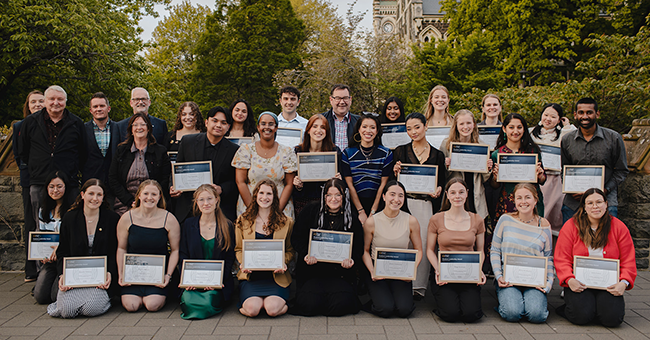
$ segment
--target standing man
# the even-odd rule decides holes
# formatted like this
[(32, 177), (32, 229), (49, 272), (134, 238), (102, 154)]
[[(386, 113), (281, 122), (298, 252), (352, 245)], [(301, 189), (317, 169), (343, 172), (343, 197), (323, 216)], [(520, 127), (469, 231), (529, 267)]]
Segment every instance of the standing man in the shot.
[[(162, 144), (168, 132), (166, 121), (162, 119), (149, 115), (149, 109), (151, 102), (148, 91), (141, 87), (132, 88), (131, 95), (130, 104), (133, 109), (133, 114), (138, 113), (142, 113), (148, 116), (152, 125), (153, 129), (152, 133), (158, 144)], [(130, 117), (120, 121), (117, 124), (119, 128), (119, 143), (127, 139), (127, 131)]]
[(105, 184), (107, 184), (109, 170), (113, 154), (117, 148), (119, 137), (119, 132), (115, 122), (111, 121), (109, 117), (109, 113), (111, 109), (107, 96), (101, 92), (97, 92), (92, 97), (90, 101), (90, 112), (93, 117), (91, 121), (85, 123), (85, 140), (87, 141), (86, 158), (86, 162), (82, 172), (82, 183), (85, 183), (88, 179), (95, 178), (99, 179)]
[(297, 109), (300, 103), (300, 93), (298, 89), (292, 86), (285, 86), (280, 91), (280, 104), (282, 108), (282, 111), (278, 118), (278, 126), (285, 128), (300, 128), (304, 134), (308, 120), (297, 114)]
[(329, 100), (333, 108), (323, 114), (328, 121), (333, 139), (336, 146), (343, 150), (348, 147), (348, 140), (353, 137), (353, 129), (360, 116), (352, 114), (349, 111), (351, 105), (352, 99), (350, 95), (350, 90), (347, 85), (337, 84), (332, 87)]
[[(605, 193), (607, 197), (609, 213), (616, 217), (618, 203), (617, 198), (618, 186), (626, 177), (628, 173), (625, 146), (621, 135), (615, 131), (598, 125), (595, 121), (601, 116), (596, 101), (591, 98), (582, 98), (577, 102), (574, 117), (579, 128), (566, 134), (563, 138), (561, 144), (561, 156), (563, 165), (605, 165)], [(565, 194), (562, 210), (564, 223), (570, 219), (578, 208), (582, 194)]]

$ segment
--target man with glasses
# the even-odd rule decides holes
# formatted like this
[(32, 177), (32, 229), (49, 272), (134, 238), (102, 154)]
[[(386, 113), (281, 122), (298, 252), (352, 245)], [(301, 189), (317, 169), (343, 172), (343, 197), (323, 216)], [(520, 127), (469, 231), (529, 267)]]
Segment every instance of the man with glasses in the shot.
[(337, 84), (332, 87), (330, 98), (329, 97), (332, 109), (323, 114), (328, 121), (334, 143), (342, 150), (348, 147), (348, 140), (353, 137), (353, 132), (354, 126), (359, 118), (359, 116), (350, 113), (349, 111), (352, 101), (350, 94), (350, 90), (347, 85)]
[[(166, 121), (148, 114), (149, 109), (151, 102), (148, 91), (141, 87), (135, 87), (131, 92), (130, 106), (133, 108), (133, 113), (143, 113), (148, 116), (152, 125), (153, 129), (152, 133), (155, 138), (157, 143), (162, 144), (168, 132)], [(127, 136), (127, 131), (130, 117), (117, 123), (120, 136), (120, 142), (126, 140)]]

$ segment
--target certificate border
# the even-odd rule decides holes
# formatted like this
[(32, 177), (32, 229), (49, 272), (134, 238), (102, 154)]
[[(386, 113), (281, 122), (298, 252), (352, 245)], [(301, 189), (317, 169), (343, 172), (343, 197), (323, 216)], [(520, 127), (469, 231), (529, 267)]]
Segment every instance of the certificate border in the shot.
[(328, 180), (332, 178), (318, 179), (313, 179), (303, 180), (301, 176), (300, 175), (300, 157), (303, 156), (315, 155), (319, 156), (324, 155), (334, 155), (335, 157), (335, 174), (339, 172), (338, 163), (339, 161), (338, 156), (336, 151), (333, 151), (329, 152), (300, 152), (296, 153), (297, 159), (298, 176), (301, 180), (303, 182), (320, 182)]
[[(298, 128), (284, 127), (278, 127), (276, 133), (276, 137), (277, 135), (277, 131), (282, 130), (297, 130), (301, 132), (300, 135), (300, 140), (299, 144), (302, 144), (303, 140), (303, 134), (304, 134), (302, 129)], [(290, 146), (292, 148), (296, 146)]]
[(441, 270), (441, 254), (477, 254), (480, 256), (479, 261), (479, 277), (477, 281), (469, 280), (446, 280), (440, 282), (453, 283), (481, 283), (481, 276), (482, 270), (481, 265), (484, 260), (484, 255), (482, 251), (438, 251), (438, 258), (439, 270)]
[[(562, 147), (558, 146), (548, 143), (537, 143), (535, 144), (541, 145), (558, 148), (561, 149), (561, 148)], [(559, 169), (547, 167), (545, 165), (544, 169), (546, 170), (557, 171), (562, 171), (562, 169)], [(540, 153), (542, 153), (541, 149), (540, 148)]]
[(538, 288), (546, 288), (547, 279), (548, 273), (548, 257), (544, 256), (540, 256), (524, 255), (509, 253), (504, 253), (503, 264), (503, 277), (505, 281), (506, 267), (506, 263), (508, 256), (516, 257), (537, 258), (544, 258), (545, 260), (544, 273), (543, 278), (544, 276), (544, 285), (520, 284), (513, 284), (513, 286), (520, 286)]
[[(502, 155), (509, 156), (518, 156), (535, 157), (535, 166), (539, 161), (539, 159), (537, 154), (524, 154), (516, 153), (518, 154), (512, 153), (498, 153), (497, 156), (497, 164), (500, 164), (500, 160)], [(501, 180), (500, 177), (500, 171), (497, 177), (497, 182), (502, 183), (538, 183), (537, 177), (536, 175), (534, 180)]]
[[(223, 286), (223, 281), (225, 265), (225, 260), (206, 260), (188, 259), (184, 259), (182, 264), (181, 271), (181, 276), (178, 287), (181, 288), (193, 287), (202, 289), (207, 288), (212, 288), (221, 289)], [(200, 263), (222, 263), (222, 268), (220, 278), (221, 285), (204, 285), (198, 286), (184, 285), (182, 284), (185, 272), (185, 264), (189, 262)]]
[(176, 155), (176, 156), (178, 155), (178, 151), (167, 151), (167, 154), (170, 159), (170, 163), (171, 161), (173, 165), (174, 164), (176, 163), (176, 160), (172, 161), (171, 158), (172, 155)]
[(577, 193), (582, 194), (583, 192), (570, 191), (570, 192), (565, 190), (566, 176), (566, 170), (569, 168), (601, 168), (602, 170), (601, 181), (601, 185), (600, 189), (604, 191), (605, 173), (605, 166), (603, 165), (565, 165), (563, 166), (562, 177), (562, 193), (565, 194), (570, 194)]
[(235, 140), (239, 140), (246, 139), (250, 140), (250, 142), (245, 144), (249, 144), (254, 142), (254, 137), (236, 137), (226, 136), (228, 137), (224, 137), (229, 140), (233, 143), (238, 145), (238, 146), (242, 145), (238, 142), (232, 141)]
[[(406, 123), (404, 122), (402, 123), (387, 123), (381, 124), (382, 134), (382, 139), (383, 139), (384, 132), (383, 134), (383, 128), (385, 127), (389, 127), (401, 125), (405, 126)], [(391, 150), (395, 150), (399, 145), (393, 148), (388, 148)], [(425, 138), (426, 140), (426, 136), (425, 134)], [(383, 145), (383, 140), (382, 143)]]
[[(583, 259), (601, 261), (605, 261), (616, 262), (617, 264), (617, 279), (619, 283), (620, 281), (620, 259), (600, 258), (585, 256), (574, 255), (573, 264), (573, 274), (575, 279), (575, 275), (577, 264), (577, 260), (578, 258)], [(602, 290), (607, 290), (607, 287), (589, 286), (585, 286), (588, 288)]]
[[(450, 158), (451, 160), (452, 151), (450, 150), (453, 150), (453, 145), (457, 145), (478, 146), (482, 146), (487, 147), (487, 151), (486, 153), (487, 157), (486, 160), (490, 159), (490, 152), (491, 148), (490, 145), (481, 143), (464, 143), (450, 142), (449, 145), (449, 152)], [(486, 162), (486, 171), (462, 170), (464, 169), (453, 169), (451, 166), (451, 162), (448, 171), (470, 172), (473, 173), (489, 173), (488, 167), (487, 165), (487, 160)]]
[(66, 265), (68, 260), (73, 260), (96, 259), (104, 259), (104, 282), (101, 284), (105, 284), (107, 280), (107, 256), (86, 256), (84, 257), (64, 257), (63, 262), (63, 271), (62, 275), (64, 286), (73, 288), (96, 287), (99, 285), (97, 284), (93, 284), (71, 285), (67, 285), (66, 282), (66, 275), (65, 277), (66, 269)]
[[(503, 128), (503, 126), (501, 125), (477, 125), (477, 129), (484, 128), (496, 128), (498, 127), (501, 131)], [(481, 138), (481, 136), (486, 136), (486, 134), (481, 135), (479, 131), (479, 138)], [(491, 146), (490, 145), (490, 150), (493, 151), (496, 149), (496, 146), (493, 150)]]
[[(375, 257), (373, 265), (373, 274), (375, 278), (390, 279), (407, 280), (411, 281), (415, 281), (417, 276), (417, 267), (419, 266), (414, 265), (414, 272), (412, 278), (408, 277), (400, 277), (392, 276), (388, 277), (384, 276), (378, 276), (376, 272), (377, 270), (377, 266), (376, 264), (377, 260)], [(380, 251), (396, 252), (401, 253), (416, 253), (416, 260), (418, 255), (419, 251), (414, 249), (410, 249), (388, 248), (382, 248), (380, 247), (375, 249), (375, 254)]]
[(161, 285), (166, 280), (164, 280), (166, 272), (166, 266), (167, 264), (165, 260), (166, 255), (160, 255), (140, 254), (126, 253), (122, 260), (122, 275), (124, 279), (123, 282), (124, 284), (137, 285), (156, 285), (160, 284), (151, 282), (149, 283), (133, 282), (126, 281), (125, 268), (126, 270), (126, 259), (128, 256), (139, 257), (163, 257), (163, 267), (161, 279)]
[[(172, 184), (176, 190), (176, 182), (175, 178), (176, 172), (175, 167), (178, 165), (204, 164), (209, 164), (210, 170), (210, 181), (212, 185), (213, 177), (212, 161), (196, 161), (194, 162), (175, 162), (172, 166)], [(189, 189), (178, 190), (176, 191), (185, 192), (190, 192), (195, 191), (198, 187), (197, 188)]]
[(43, 260), (43, 258), (31, 258), (32, 242), (32, 235), (43, 234), (51, 235), (52, 234), (60, 234), (57, 232), (52, 232), (34, 231), (30, 231), (29, 234), (28, 243), (28, 247), (27, 260), (34, 261)]
[[(439, 170), (437, 165), (414, 164), (401, 164), (401, 167), (410, 167), (408, 166), (423, 167), (436, 168), (436, 174), (435, 178), (436, 188), (438, 187), (437, 182)], [(423, 194), (427, 195), (431, 193), (432, 192), (420, 191), (407, 191), (407, 193), (418, 194)], [(397, 180), (399, 183), (400, 179), (401, 171), (399, 172), (397, 176)], [(426, 176), (429, 177), (431, 176)]]
[[(321, 232), (335, 234), (349, 234), (350, 236), (350, 247), (349, 254), (347, 259), (351, 259), (352, 254), (353, 242), (353, 238), (354, 234), (351, 232), (347, 232), (327, 230), (315, 229), (310, 229), (309, 241), (308, 246), (308, 256), (312, 256), (311, 253), (311, 249), (312, 237), (314, 232)], [(317, 262), (335, 263), (339, 264), (343, 262), (344, 261), (328, 260), (321, 260), (317, 259)]]
[[(286, 255), (286, 247), (284, 239), (243, 239), (242, 242), (242, 264), (241, 262), (242, 269), (245, 269), (253, 271), (273, 271), (284, 268), (286, 260), (285, 253)], [(245, 267), (245, 257), (246, 245), (255, 242), (269, 242), (267, 241), (282, 242), (282, 268), (249, 268)]]

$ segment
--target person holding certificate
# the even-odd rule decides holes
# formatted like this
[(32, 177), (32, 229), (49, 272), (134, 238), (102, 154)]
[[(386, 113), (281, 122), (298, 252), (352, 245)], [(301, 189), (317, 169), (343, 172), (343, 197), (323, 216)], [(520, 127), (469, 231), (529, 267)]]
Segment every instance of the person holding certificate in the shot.
[[(163, 191), (159, 183), (154, 180), (148, 179), (141, 183), (136, 193), (134, 207), (120, 218), (117, 227), (118, 248), (117, 253), (117, 264), (122, 296), (121, 301), (124, 308), (131, 313), (137, 311), (143, 306), (150, 312), (158, 311), (165, 305), (167, 288), (179, 259), (180, 226), (174, 215), (165, 210), (166, 206), (163, 196)], [(163, 283), (156, 285), (131, 285), (125, 282), (132, 282), (130, 278), (126, 277), (124, 259), (126, 253), (131, 254), (164, 255), (167, 259), (166, 272)], [(168, 242), (172, 252), (168, 253)]]
[(436, 85), (431, 91), (427, 101), (423, 109), (424, 115), (426, 118), (428, 126), (446, 126), (451, 125), (453, 118), (449, 113), (449, 93), (446, 87), (442, 85)]
[(391, 96), (386, 100), (380, 116), (380, 124), (386, 124), (401, 123), (405, 122), (405, 118), (404, 107), (402, 101), (397, 97)]
[(198, 289), (194, 287), (186, 287), (182, 294), (180, 304), (182, 312), (180, 316), (184, 319), (205, 319), (221, 312), (225, 303), (229, 301), (234, 289), (234, 281), (229, 269), (233, 267), (235, 257), (234, 253), (235, 241), (233, 223), (227, 219), (220, 209), (220, 196), (212, 185), (203, 184), (194, 192), (193, 207), (195, 217), (187, 218), (183, 225), (180, 246), (180, 254), (179, 269), (180, 271), (184, 260), (188, 259), (209, 260), (224, 260), (223, 289), (217, 290), (212, 288)]
[[(426, 132), (428, 127), (426, 124), (426, 118), (420, 113), (410, 113), (406, 120), (406, 126), (407, 132), (412, 141), (411, 143), (399, 146), (394, 151), (394, 159), (396, 163), (394, 167), (395, 177), (400, 173), (402, 163), (407, 164), (416, 164), (437, 165), (437, 190), (426, 195), (422, 194), (413, 194), (407, 193), (407, 201), (410, 212), (418, 221), (421, 226), (427, 225), (430, 218), (440, 207), (440, 199), (442, 188), (446, 182), (445, 158), (443, 153), (429, 144), (426, 138)], [(427, 257), (423, 257), (418, 268), (416, 279), (413, 283), (414, 294), (414, 298), (419, 300), (424, 298), (428, 282), (429, 273), (431, 266), (428, 261)], [(427, 237), (427, 232), (425, 227), (420, 229), (423, 246), (426, 247)]]
[[(547, 295), (552, 287), (554, 276), (552, 245), (552, 236), (549, 222), (538, 214), (537, 205), (539, 198), (537, 188), (531, 183), (520, 183), (515, 186), (514, 193), (516, 212), (504, 214), (500, 217), (494, 232), (490, 254), (490, 259), (495, 277), (496, 292), (499, 304), (497, 310), (503, 319), (509, 322), (517, 322), (524, 318), (533, 323), (544, 323), (549, 313), (547, 307)], [(546, 284), (544, 288), (536, 287), (514, 286), (505, 280), (504, 273), (504, 254), (514, 254), (547, 257)]]
[(442, 211), (432, 216), (428, 224), (428, 241), (426, 249), (428, 260), (433, 266), (436, 273), (431, 279), (431, 288), (436, 301), (437, 308), (433, 312), (446, 322), (474, 322), (478, 320), (484, 315), (481, 307), (480, 288), (486, 281), (486, 277), (482, 271), (482, 258), (479, 267), (481, 281), (477, 284), (469, 283), (449, 283), (441, 281), (438, 257), (436, 253), (436, 244), (439, 251), (483, 251), (485, 230), (483, 218), (479, 215), (468, 211), (467, 198), (469, 194), (468, 189), (462, 178), (455, 177), (449, 180), (446, 186)]
[(183, 136), (193, 134), (197, 134), (206, 131), (206, 126), (198, 105), (195, 102), (189, 101), (181, 104), (178, 111), (175, 124), (171, 132), (166, 136), (165, 140), (162, 144), (166, 147), (168, 151), (178, 151), (180, 142)]
[(363, 261), (371, 275), (366, 277), (371, 303), (368, 311), (381, 317), (387, 318), (394, 315), (403, 318), (408, 317), (415, 308), (412, 290), (413, 285), (411, 280), (387, 279), (375, 278), (375, 266), (377, 248), (409, 249), (409, 241), (418, 252), (415, 261), (416, 268), (421, 260), (423, 251), (420, 233), (420, 227), (417, 219), (406, 212), (408, 208), (405, 201), (406, 193), (404, 186), (400, 182), (392, 180), (385, 186), (382, 197), (385, 203), (385, 208), (376, 214), (369, 217), (364, 226), (364, 246)]
[(228, 114), (231, 115), (232, 121), (233, 122), (226, 134), (227, 137), (254, 137), (257, 132), (253, 112), (248, 102), (242, 99), (239, 99), (231, 104)]
[(481, 120), (477, 125), (484, 125), (491, 126), (502, 125), (503, 118), (502, 115), (502, 106), (500, 98), (495, 94), (487, 94), (483, 97), (481, 106), (482, 108), (481, 116)]
[(273, 271), (252, 271), (241, 266), (238, 274), (240, 294), (240, 313), (249, 317), (256, 317), (263, 308), (269, 317), (275, 317), (286, 313), (288, 309), (287, 302), (290, 291), (289, 286), (292, 280), (290, 274), (287, 270), (287, 264), (293, 260), (294, 252), (290, 239), (294, 223), (293, 219), (285, 215), (280, 208), (280, 200), (275, 182), (269, 178), (259, 181), (253, 191), (254, 199), (243, 214), (238, 217), (235, 226), (236, 243), (235, 248), (236, 257), (240, 264), (244, 264), (243, 240), (268, 239), (284, 240), (284, 267)]
[(72, 288), (65, 285), (64, 277), (60, 276), (58, 283), (58, 293), (57, 300), (48, 306), (47, 311), (51, 317), (72, 318), (79, 316), (95, 316), (103, 314), (111, 307), (110, 298), (120, 295), (118, 286), (113, 280), (118, 277), (116, 261), (117, 240), (116, 235), (116, 227), (120, 216), (109, 209), (108, 203), (104, 200), (106, 189), (103, 183), (97, 179), (89, 179), (82, 187), (79, 195), (69, 211), (62, 220), (58, 247), (56, 251), (59, 275), (63, 274), (63, 263), (66, 257), (107, 256), (107, 270), (105, 283), (96, 287)]
[[(567, 221), (560, 232), (556, 245), (555, 256), (557, 275), (561, 285), (564, 289), (564, 304), (557, 309), (558, 314), (563, 316), (573, 323), (581, 325), (596, 321), (607, 327), (617, 327), (622, 323), (625, 313), (624, 291), (633, 288), (637, 272), (635, 257), (635, 249), (628, 227), (621, 221), (609, 213), (607, 199), (605, 193), (599, 189), (593, 188), (586, 191), (582, 196), (579, 207), (574, 217)], [(586, 256), (596, 258), (619, 259), (619, 277), (614, 279), (615, 283), (603, 289), (595, 289), (589, 288), (577, 279), (574, 270), (574, 256)]]

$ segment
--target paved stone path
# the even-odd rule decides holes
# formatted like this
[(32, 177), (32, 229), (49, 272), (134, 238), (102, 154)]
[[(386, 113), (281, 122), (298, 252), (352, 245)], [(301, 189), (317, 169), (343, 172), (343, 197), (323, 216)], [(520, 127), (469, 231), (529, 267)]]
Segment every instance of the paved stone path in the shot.
[(234, 303), (218, 316), (206, 320), (196, 321), (182, 320), (178, 303), (169, 304), (161, 311), (154, 313), (143, 312), (128, 313), (120, 306), (114, 306), (105, 315), (93, 318), (59, 319), (48, 316), (44, 305), (36, 305), (30, 293), (33, 283), (24, 284), (22, 273), (0, 273), (0, 340), (9, 339), (121, 339), (125, 340), (168, 339), (196, 340), (203, 339), (329, 339), (336, 340), (359, 339), (379, 340), (384, 339), (439, 339), (450, 340), (473, 339), (514, 339), (518, 340), (537, 339), (604, 339), (650, 339), (650, 272), (640, 272), (634, 289), (626, 293), (626, 313), (624, 325), (617, 328), (606, 328), (598, 325), (576, 326), (555, 314), (554, 308), (562, 304), (559, 286), (555, 286), (549, 297), (550, 316), (545, 324), (513, 323), (504, 322), (492, 308), (496, 305), (495, 288), (489, 283), (482, 293), (483, 306), (486, 317), (474, 324), (455, 324), (445, 323), (432, 313), (433, 299), (429, 296), (423, 301), (418, 302), (415, 313), (407, 319), (382, 319), (364, 312), (354, 316), (336, 317), (300, 317), (287, 315), (272, 319), (266, 316), (250, 319), (239, 314)]

